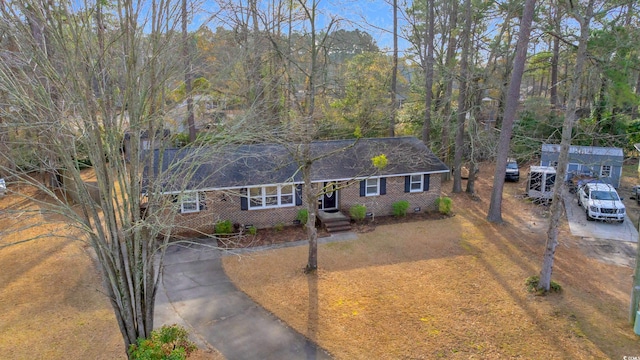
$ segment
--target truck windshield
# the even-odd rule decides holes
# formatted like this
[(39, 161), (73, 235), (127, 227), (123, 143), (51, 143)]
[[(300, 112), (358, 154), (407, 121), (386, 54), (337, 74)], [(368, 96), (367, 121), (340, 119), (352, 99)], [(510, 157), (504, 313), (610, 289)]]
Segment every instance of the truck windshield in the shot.
[(518, 169), (518, 167), (517, 163), (513, 162), (509, 163), (507, 163), (507, 169)]
[(619, 198), (616, 192), (608, 191), (592, 191), (591, 194), (591, 198), (595, 200), (612, 200), (616, 201), (620, 199)]

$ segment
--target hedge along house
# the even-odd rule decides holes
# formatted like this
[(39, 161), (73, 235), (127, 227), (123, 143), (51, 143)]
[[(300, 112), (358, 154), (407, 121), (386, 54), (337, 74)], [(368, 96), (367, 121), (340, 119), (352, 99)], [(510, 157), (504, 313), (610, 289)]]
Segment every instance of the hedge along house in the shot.
[[(302, 190), (303, 181), (299, 164), (304, 160), (297, 156), (302, 147), (298, 145), (268, 144), (227, 146), (215, 153), (195, 148), (169, 149), (162, 154), (162, 170), (159, 177), (163, 179), (158, 191), (174, 200), (175, 222), (175, 233), (190, 232), (212, 233), (216, 222), (228, 220), (243, 227), (253, 226), (261, 228), (293, 224), (300, 210), (304, 209)], [(348, 213), (350, 207), (357, 204), (365, 205), (369, 213), (376, 215), (390, 215), (395, 202), (405, 200), (409, 202), (411, 211), (435, 211), (435, 201), (440, 196), (441, 176), (431, 176), (448, 172), (448, 168), (418, 139), (410, 137), (317, 141), (310, 144), (312, 163), (311, 174), (313, 186), (319, 195), (317, 207), (322, 211)], [(384, 154), (388, 165), (381, 169), (374, 166), (372, 158)], [(156, 174), (159, 169), (159, 161), (156, 161)]]
[[(570, 146), (569, 153), (569, 161), (565, 181), (571, 180), (574, 175), (581, 175), (592, 176), (612, 185), (617, 189), (620, 185), (624, 156), (622, 148), (581, 146)], [(560, 145), (554, 144), (542, 144), (541, 166), (557, 166), (560, 150)]]

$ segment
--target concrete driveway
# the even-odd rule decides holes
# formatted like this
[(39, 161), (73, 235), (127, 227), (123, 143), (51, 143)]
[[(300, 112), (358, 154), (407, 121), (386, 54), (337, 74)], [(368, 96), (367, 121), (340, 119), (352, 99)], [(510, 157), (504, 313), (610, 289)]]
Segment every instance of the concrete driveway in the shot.
[(156, 328), (164, 324), (176, 323), (187, 328), (200, 347), (213, 346), (228, 360), (277, 359), (331, 359), (330, 355), (325, 351), (254, 302), (236, 287), (225, 274), (221, 262), (222, 252), (214, 247), (205, 243), (196, 243), (187, 245), (170, 245), (166, 253), (164, 269), (156, 301), (155, 321)]
[(600, 221), (587, 221), (585, 212), (578, 204), (577, 197), (573, 194), (566, 194), (564, 198), (565, 209), (571, 232), (574, 236), (578, 236), (587, 238), (604, 239), (632, 242), (638, 242), (638, 231), (632, 223), (629, 217), (625, 217), (625, 221), (621, 224), (617, 223), (611, 223)]

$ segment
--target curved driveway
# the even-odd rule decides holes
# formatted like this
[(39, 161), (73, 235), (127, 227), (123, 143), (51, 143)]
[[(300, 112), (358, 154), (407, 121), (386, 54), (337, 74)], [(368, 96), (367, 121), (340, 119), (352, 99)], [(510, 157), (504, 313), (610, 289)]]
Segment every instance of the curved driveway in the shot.
[(200, 347), (210, 345), (216, 348), (229, 360), (274, 359), (331, 359), (328, 353), (255, 303), (236, 287), (225, 274), (221, 262), (222, 252), (214, 247), (202, 244), (178, 245), (172, 244), (167, 250), (164, 263), (165, 265), (156, 300), (155, 322), (157, 326), (176, 323), (185, 326), (195, 338)]

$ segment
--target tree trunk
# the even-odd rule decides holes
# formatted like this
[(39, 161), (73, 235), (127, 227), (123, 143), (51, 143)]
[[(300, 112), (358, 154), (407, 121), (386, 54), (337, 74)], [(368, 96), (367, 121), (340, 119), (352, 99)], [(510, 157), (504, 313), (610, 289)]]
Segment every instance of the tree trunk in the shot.
[[(567, 169), (569, 148), (571, 144), (572, 129), (575, 118), (576, 103), (579, 95), (580, 85), (580, 80), (586, 58), (586, 53), (590, 22), (593, 15), (593, 10), (594, 0), (589, 0), (586, 12), (583, 18), (576, 14), (576, 19), (580, 23), (581, 29), (575, 67), (573, 73), (573, 80), (567, 102), (567, 107), (563, 124), (561, 143), (561, 148), (558, 161), (556, 177), (551, 206), (551, 213), (547, 235), (547, 238), (539, 282), (537, 288), (542, 290), (549, 291), (554, 260), (554, 256), (557, 243), (558, 228), (560, 219), (563, 209), (563, 202), (564, 180)], [(575, 9), (570, 9), (570, 11), (575, 11)]]
[(427, 52), (425, 60), (425, 117), (422, 130), (422, 140), (424, 144), (430, 147), (431, 118), (433, 93), (432, 91), (434, 72), (434, 53), (433, 49), (434, 45), (434, 25), (435, 21), (434, 18), (435, 14), (434, 9), (434, 1), (428, 1), (428, 21), (427, 32), (425, 40), (425, 45), (427, 48)]
[(475, 183), (477, 168), (478, 170), (477, 162), (472, 159), (470, 162), (469, 172), (466, 189), (465, 192), (472, 195), (475, 195)]
[(398, 36), (397, 32), (398, 28), (397, 15), (397, 0), (393, 0), (393, 53), (392, 62), (393, 60), (392, 68), (391, 91), (391, 110), (390, 115), (389, 134), (390, 138), (395, 136), (395, 128), (397, 109), (397, 82), (398, 60)]
[(311, 32), (310, 33), (310, 44), (311, 52), (310, 67), (307, 80), (307, 91), (308, 97), (306, 106), (304, 110), (304, 132), (303, 136), (304, 140), (303, 148), (302, 169), (304, 185), (304, 196), (308, 213), (306, 228), (309, 244), (308, 261), (304, 272), (314, 272), (317, 268), (317, 231), (315, 227), (317, 210), (317, 195), (313, 188), (311, 180), (311, 166), (313, 162), (310, 151), (310, 146), (313, 139), (314, 129), (316, 79), (318, 63), (318, 45), (316, 39), (316, 31), (315, 16), (317, 8), (317, 1), (313, 0), (310, 8), (303, 0), (298, 0), (299, 4), (304, 8), (309, 20)]
[[(632, 105), (631, 119), (635, 119), (638, 117), (639, 111), (639, 106), (637, 103), (634, 105)], [(639, 70), (636, 82), (635, 93), (637, 98), (640, 98), (640, 72)]]
[(309, 244), (308, 258), (308, 262), (305, 268), (305, 272), (308, 273), (316, 271), (318, 266), (318, 259), (317, 240), (318, 236), (316, 226), (315, 227), (317, 217), (318, 201), (316, 192), (311, 181), (311, 170), (310, 166), (304, 166), (302, 170), (303, 174), (304, 188), (304, 197), (306, 201), (306, 208), (308, 212), (308, 216), (306, 226), (307, 236)]
[[(443, 97), (444, 105), (442, 113), (443, 122), (442, 129), (442, 148), (441, 157), (447, 165), (451, 165), (450, 148), (451, 109), (453, 78), (452, 74), (455, 60), (456, 46), (457, 41), (456, 36), (458, 5), (458, 1), (453, 1), (450, 3), (451, 7), (449, 17), (450, 17), (449, 26), (449, 36), (446, 55), (445, 66), (446, 70), (445, 81), (446, 86)], [(447, 172), (447, 176), (451, 175)]]
[[(604, 123), (604, 118), (603, 118), (606, 107), (606, 97), (607, 79), (605, 75), (601, 73), (600, 80), (600, 84), (598, 96), (594, 103), (594, 108), (593, 115), (596, 125), (597, 133), (601, 134), (612, 133), (610, 128)], [(592, 142), (592, 146), (600, 146), (600, 141), (599, 137), (593, 135)]]
[[(187, 0), (182, 0), (182, 22), (183, 52), (185, 87), (185, 92), (187, 104), (187, 112), (186, 116), (190, 142), (194, 142), (196, 139), (196, 132), (194, 114), (192, 92), (192, 74), (190, 57), (189, 40), (187, 29), (188, 19), (187, 4)], [(154, 134), (149, 134), (150, 138), (154, 136)]]
[(455, 141), (454, 170), (453, 193), (458, 193), (462, 192), (461, 179), (461, 169), (464, 146), (464, 129), (467, 112), (467, 107), (468, 63), (471, 33), (472, 18), (471, 9), (471, 0), (465, 0), (465, 21), (463, 43), (460, 65), (460, 81), (457, 114), (457, 123)]
[(507, 94), (504, 114), (498, 147), (491, 200), (487, 218), (490, 222), (500, 223), (503, 221), (501, 215), (502, 195), (504, 184), (507, 161), (510, 147), (510, 142), (520, 94), (520, 87), (525, 65), (528, 45), (535, 6), (535, 0), (527, 0), (523, 11), (523, 15), (520, 24), (520, 29), (518, 41), (511, 80)]

